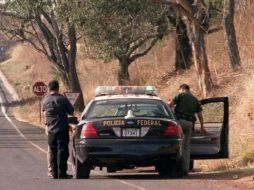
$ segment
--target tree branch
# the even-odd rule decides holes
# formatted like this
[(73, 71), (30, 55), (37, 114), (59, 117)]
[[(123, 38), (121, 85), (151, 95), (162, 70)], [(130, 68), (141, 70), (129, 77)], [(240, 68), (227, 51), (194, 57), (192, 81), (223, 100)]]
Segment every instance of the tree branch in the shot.
[(67, 49), (64, 45), (63, 40), (63, 35), (62, 30), (61, 32), (58, 26), (58, 24), (54, 17), (54, 13), (52, 11), (51, 16), (51, 18), (52, 26), (56, 40), (57, 46), (58, 48), (57, 49), (59, 52), (60, 59), (63, 67), (64, 67), (64, 70), (68, 72), (69, 70), (68, 59), (66, 53), (67, 53)]
[(69, 64), (75, 64), (76, 60), (77, 47), (77, 43), (76, 30), (74, 25), (72, 24), (68, 24), (68, 35), (70, 43), (69, 54)]
[(52, 22), (50, 17), (42, 8), (41, 12), (44, 17), (51, 26), (52, 24)]
[(157, 34), (152, 34), (144, 37), (139, 40), (135, 43), (134, 44), (133, 46), (129, 48), (129, 50), (127, 54), (127, 56), (131, 56), (131, 54), (141, 46), (144, 44), (145, 44), (146, 41), (153, 38), (158, 38), (158, 36), (162, 35), (160, 34), (165, 34), (163, 33), (155, 33)]
[(45, 46), (43, 42), (40, 37), (40, 36), (37, 31), (32, 21), (30, 21), (31, 26), (35, 34), (36, 38), (40, 44), (42, 48), (45, 52), (45, 55), (48, 57), (50, 57), (46, 47)]
[(215, 33), (220, 31), (224, 28), (221, 26), (217, 26), (219, 27), (212, 28), (207, 30), (206, 33), (209, 34)]
[(39, 52), (40, 52), (47, 56), (47, 52), (43, 51), (45, 50), (39, 46), (31, 39), (27, 38), (24, 34), (14, 32), (16, 31), (14, 30), (7, 29), (2, 27), (2, 30), (5, 31), (6, 35), (7, 34), (6, 36), (9, 36), (10, 33), (10, 37), (8, 38), (12, 39), (15, 38), (21, 40), (21, 41), (25, 41), (32, 45), (34, 48), (35, 49)]
[(194, 15), (191, 5), (188, 1), (184, 0), (153, 0), (154, 2), (159, 3), (170, 5), (172, 5), (179, 6), (180, 10), (184, 16), (185, 16), (189, 19), (193, 21), (196, 20), (194, 16)]
[(138, 53), (130, 57), (130, 63), (137, 59), (138, 58), (143, 56), (147, 54), (152, 48), (160, 38), (159, 37), (155, 37), (157, 38), (154, 38), (146, 50), (145, 49), (142, 53)]
[(40, 16), (37, 16), (36, 19), (36, 21), (40, 30), (42, 33), (46, 41), (48, 48), (50, 52), (50, 61), (51, 59), (53, 63), (57, 64), (57, 59), (58, 59), (56, 55), (55, 50), (53, 43), (54, 43), (55, 39), (52, 33), (51, 32), (41, 20)]

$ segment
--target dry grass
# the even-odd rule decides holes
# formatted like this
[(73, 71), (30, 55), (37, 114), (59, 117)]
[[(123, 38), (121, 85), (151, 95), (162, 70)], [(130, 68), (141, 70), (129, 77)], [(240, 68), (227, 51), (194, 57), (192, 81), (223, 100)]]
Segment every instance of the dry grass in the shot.
[[(254, 150), (247, 147), (253, 146), (254, 140), (254, 132), (253, 128), (254, 120), (254, 66), (252, 63), (254, 60), (253, 48), (254, 50), (254, 2), (244, 7), (239, 7), (235, 22), (239, 47), (242, 60), (242, 69), (236, 72), (232, 72), (229, 67), (229, 62), (224, 42), (223, 32), (215, 33), (207, 36), (207, 50), (210, 68), (215, 86), (211, 96), (228, 96), (230, 103), (230, 160), (206, 161), (199, 162), (203, 169), (207, 170), (218, 169), (228, 169), (250, 164)], [(162, 41), (146, 56), (133, 63), (130, 67), (131, 79), (130, 84), (135, 85), (155, 85), (158, 89), (158, 94), (165, 99), (171, 99), (177, 91), (178, 86), (182, 83), (189, 83), (194, 94), (200, 97), (200, 93), (197, 83), (197, 76), (194, 68), (183, 72), (174, 72), (174, 62), (175, 58), (174, 47), (174, 36), (172, 35)], [(57, 75), (53, 73), (49, 62), (41, 55), (34, 51), (28, 45), (20, 44), (11, 51), (11, 58), (2, 64), (1, 68), (15, 87), (21, 98), (26, 99), (33, 97), (31, 87), (36, 80), (42, 80), (47, 82), (52, 78), (57, 78)], [(109, 63), (105, 63), (92, 59), (88, 59), (83, 53), (83, 48), (79, 47), (78, 71), (86, 104), (94, 94), (94, 89), (99, 85), (116, 85), (118, 66), (117, 60)], [(34, 122), (34, 118), (38, 118), (38, 113), (33, 110), (38, 110), (38, 102), (30, 102), (30, 103), (20, 107), (20, 111), (21, 117)]]
[(10, 52), (10, 59), (1, 64), (1, 70), (4, 72), (8, 79), (14, 86), (18, 94), (21, 101), (21, 106), (18, 107), (16, 114), (19, 119), (28, 121), (39, 125), (39, 100), (36, 100), (31, 88), (36, 81), (43, 81), (48, 82), (51, 77), (49, 74), (51, 71), (48, 60), (44, 57), (33, 50), (30, 46), (23, 44), (19, 44), (13, 48)]
[[(254, 120), (254, 74), (254, 64), (253, 66), (254, 56), (253, 52), (254, 44), (254, 38), (253, 40), (254, 32), (254, 13), (253, 15), (254, 2), (245, 4), (246, 1), (240, 1), (245, 5), (239, 8), (236, 16), (235, 23), (239, 48), (242, 61), (242, 69), (234, 73), (229, 70), (225, 64), (228, 65), (228, 59), (226, 55), (226, 51), (220, 46), (217, 45), (223, 41), (223, 35), (219, 36), (219, 33), (212, 37), (208, 37), (208, 51), (210, 66), (214, 73), (213, 75), (218, 87), (214, 91), (215, 96), (228, 96), (230, 101), (230, 144), (230, 160), (219, 160), (217, 163), (209, 161), (204, 162), (207, 170), (211, 170), (230, 169), (238, 167), (245, 167), (253, 164), (254, 149), (252, 148), (254, 143), (254, 132), (253, 128)], [(209, 40), (213, 40), (213, 43), (209, 43)]]

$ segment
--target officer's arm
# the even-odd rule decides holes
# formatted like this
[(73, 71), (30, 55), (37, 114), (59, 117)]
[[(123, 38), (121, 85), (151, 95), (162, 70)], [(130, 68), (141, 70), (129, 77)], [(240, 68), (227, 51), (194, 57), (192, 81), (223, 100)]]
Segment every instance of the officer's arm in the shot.
[(174, 107), (175, 106), (175, 102), (172, 100), (168, 102), (168, 104), (170, 107)]
[(201, 131), (204, 135), (205, 134), (207, 133), (204, 127), (203, 116), (202, 111), (200, 112), (198, 112), (197, 115), (200, 122)]

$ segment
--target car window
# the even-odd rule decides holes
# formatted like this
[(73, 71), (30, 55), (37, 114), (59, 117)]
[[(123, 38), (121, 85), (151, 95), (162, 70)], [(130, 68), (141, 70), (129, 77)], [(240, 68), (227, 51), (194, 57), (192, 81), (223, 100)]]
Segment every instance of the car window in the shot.
[(135, 117), (161, 117), (172, 118), (171, 114), (168, 111), (162, 101), (158, 100), (154, 100), (134, 99), (116, 99), (114, 100), (105, 100), (95, 101), (91, 106), (88, 111), (87, 116), (87, 118), (94, 118), (115, 117), (123, 117), (127, 115), (128, 110), (132, 110), (133, 113)]
[[(222, 102), (216, 102), (214, 103), (209, 103), (202, 105), (203, 112), (203, 119), (204, 123), (221, 123), (223, 122), (224, 114), (224, 103)], [(199, 120), (197, 120), (197, 123), (199, 123)]]

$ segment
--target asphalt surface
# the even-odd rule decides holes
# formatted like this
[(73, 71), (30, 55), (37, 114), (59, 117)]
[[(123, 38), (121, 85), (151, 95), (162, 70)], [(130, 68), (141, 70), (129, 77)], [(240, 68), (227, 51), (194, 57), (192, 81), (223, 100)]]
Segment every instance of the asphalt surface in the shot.
[[(47, 163), (46, 158), (47, 144), (47, 140), (43, 129), (31, 125), (23, 122), (18, 121), (13, 117), (12, 110), (13, 107), (19, 104), (19, 102), (13, 101), (11, 96), (5, 88), (2, 82), (0, 80), (0, 101), (1, 105), (0, 114), (0, 190), (47, 190), (75, 190), (127, 190), (166, 190), (170, 189), (189, 190), (203, 189), (208, 190), (214, 190), (221, 189), (226, 190), (237, 189), (241, 189), (241, 187), (230, 180), (210, 174), (192, 173), (187, 178), (179, 179), (162, 179), (150, 168), (146, 169), (144, 168), (132, 170), (127, 170), (112, 174), (109, 174), (104, 171), (100, 171), (97, 169), (91, 173), (91, 178), (86, 180), (69, 179), (61, 180), (51, 179), (47, 177)], [(68, 173), (73, 174), (70, 164)]]

